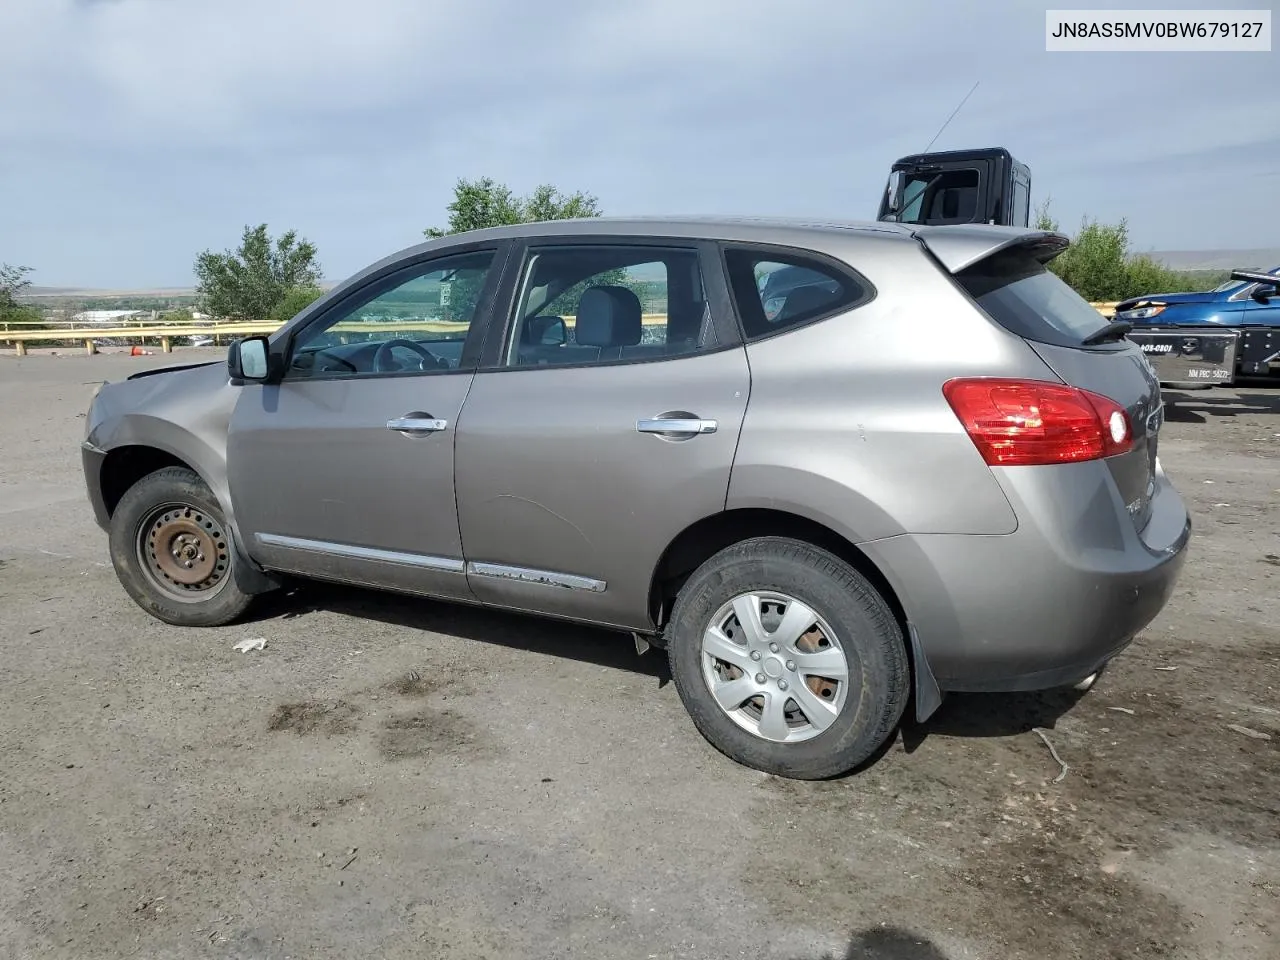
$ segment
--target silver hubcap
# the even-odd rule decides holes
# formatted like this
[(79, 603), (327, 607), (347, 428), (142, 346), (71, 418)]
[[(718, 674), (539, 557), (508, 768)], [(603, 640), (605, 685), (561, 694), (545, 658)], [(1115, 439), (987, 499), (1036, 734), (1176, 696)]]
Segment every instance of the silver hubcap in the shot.
[(702, 667), (705, 683), (719, 706), (738, 726), (759, 737), (776, 742), (800, 742), (818, 735), (828, 728), (843, 708), (849, 687), (847, 658), (834, 632), (816, 612), (795, 598), (771, 592), (741, 594), (717, 610), (702, 638)]

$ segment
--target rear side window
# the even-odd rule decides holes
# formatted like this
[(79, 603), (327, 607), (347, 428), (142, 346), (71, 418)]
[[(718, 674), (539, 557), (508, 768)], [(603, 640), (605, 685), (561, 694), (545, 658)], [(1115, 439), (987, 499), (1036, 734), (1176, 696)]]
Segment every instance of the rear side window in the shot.
[(1030, 340), (1066, 346), (1079, 346), (1082, 340), (1101, 329), (1108, 322), (1098, 311), (1033, 256), (1024, 251), (1010, 250), (995, 254), (957, 273), (956, 280), (986, 313), (1011, 332)]
[(841, 312), (870, 298), (869, 285), (823, 261), (800, 254), (782, 254), (742, 248), (726, 248), (725, 257), (734, 298), (747, 340), (759, 338)]
[(1013, 189), (1011, 225), (1026, 227), (1029, 221), (1029, 183), (1015, 179)]

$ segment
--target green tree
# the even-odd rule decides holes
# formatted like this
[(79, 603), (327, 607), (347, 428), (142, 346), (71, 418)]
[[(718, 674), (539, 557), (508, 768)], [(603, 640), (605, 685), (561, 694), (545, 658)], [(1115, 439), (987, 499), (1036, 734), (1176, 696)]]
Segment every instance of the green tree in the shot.
[(453, 201), (447, 206), (449, 216), (447, 228), (429, 227), (423, 233), (432, 239), (452, 234), (491, 227), (531, 222), (601, 216), (597, 198), (582, 192), (565, 195), (549, 184), (540, 185), (527, 197), (517, 197), (507, 185), (495, 182), (490, 176), (470, 181), (460, 178), (455, 185)]
[(552, 185), (539, 185), (521, 204), (525, 222), (535, 222), (570, 219), (599, 217), (601, 213), (596, 197), (582, 192), (566, 195), (559, 193)]
[[(582, 191), (566, 195), (550, 184), (539, 185), (527, 196), (518, 196), (506, 185), (485, 176), (475, 180), (459, 179), (455, 185), (453, 201), (447, 206), (449, 215), (447, 228), (428, 227), (423, 234), (432, 239), (473, 230), (514, 224), (601, 216), (598, 198)], [(473, 308), (480, 290), (475, 280), (460, 280), (453, 283), (447, 310), (451, 316), (467, 316)], [(588, 286), (585, 282), (559, 294), (555, 303), (567, 312), (576, 305), (582, 292)], [(616, 270), (595, 278), (590, 282), (627, 285), (624, 271)]]
[(30, 285), (30, 280), (25, 276), (32, 271), (32, 267), (22, 266), (14, 266), (7, 263), (0, 263), (0, 309), (9, 309), (17, 306), (17, 299)]
[(322, 275), (317, 259), (317, 247), (291, 230), (281, 235), (273, 245), (265, 223), (254, 227), (245, 226), (239, 250), (217, 253), (207, 250), (198, 255), (194, 269), (198, 281), (197, 292), (202, 310), (215, 316), (247, 320), (267, 320), (295, 290), (316, 290)]
[(27, 276), (33, 268), (26, 266), (16, 266), (0, 262), (0, 322), (27, 321), (38, 321), (43, 319), (40, 311), (31, 305), (20, 302), (19, 297), (30, 287), (31, 283)]
[(295, 287), (289, 290), (280, 302), (272, 309), (269, 319), (282, 324), (290, 320), (322, 295), (324, 291), (320, 287), (313, 285)]

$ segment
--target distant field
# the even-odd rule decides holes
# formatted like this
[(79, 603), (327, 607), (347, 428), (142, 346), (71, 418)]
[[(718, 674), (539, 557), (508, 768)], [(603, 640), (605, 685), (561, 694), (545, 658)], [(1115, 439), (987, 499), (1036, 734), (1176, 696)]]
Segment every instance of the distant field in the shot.
[(99, 289), (93, 288), (52, 287), (32, 286), (23, 293), (23, 299), (80, 298), (121, 299), (134, 298), (191, 298), (196, 295), (193, 287), (174, 288)]
[[(1280, 264), (1280, 248), (1256, 248), (1252, 249), (1222, 249), (1151, 251), (1149, 255), (1174, 270), (1192, 272), (1198, 271), (1219, 272), (1234, 269), (1270, 269)], [(22, 299), (35, 300), (74, 300), (187, 299), (196, 297), (194, 287), (118, 288), (99, 288), (32, 286), (24, 294)], [(321, 284), (321, 288), (328, 289), (333, 285), (332, 280)]]
[(1260, 249), (1171, 251), (1155, 252), (1149, 255), (1162, 262), (1170, 269), (1181, 271), (1228, 271), (1234, 269), (1270, 269), (1280, 264), (1280, 248)]

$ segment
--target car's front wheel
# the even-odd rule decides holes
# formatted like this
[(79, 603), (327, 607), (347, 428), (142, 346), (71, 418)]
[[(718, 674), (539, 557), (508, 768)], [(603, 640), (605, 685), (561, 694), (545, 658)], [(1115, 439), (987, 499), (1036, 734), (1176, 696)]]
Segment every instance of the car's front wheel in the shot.
[(111, 518), (110, 553), (117, 576), (130, 597), (146, 611), (166, 623), (183, 626), (220, 626), (234, 621), (248, 609), (254, 597), (238, 588), (234, 574), (236, 556), (228, 525), (215, 496), (195, 472), (182, 467), (167, 467), (143, 477), (123, 495)]
[(837, 556), (802, 541), (767, 536), (738, 543), (712, 556), (693, 573), (679, 593), (666, 630), (668, 653), (675, 685), (699, 732), (717, 749), (742, 764), (780, 776), (801, 779), (820, 779), (845, 773), (867, 760), (894, 734), (909, 695), (909, 667), (901, 630), (887, 603), (867, 579)]

